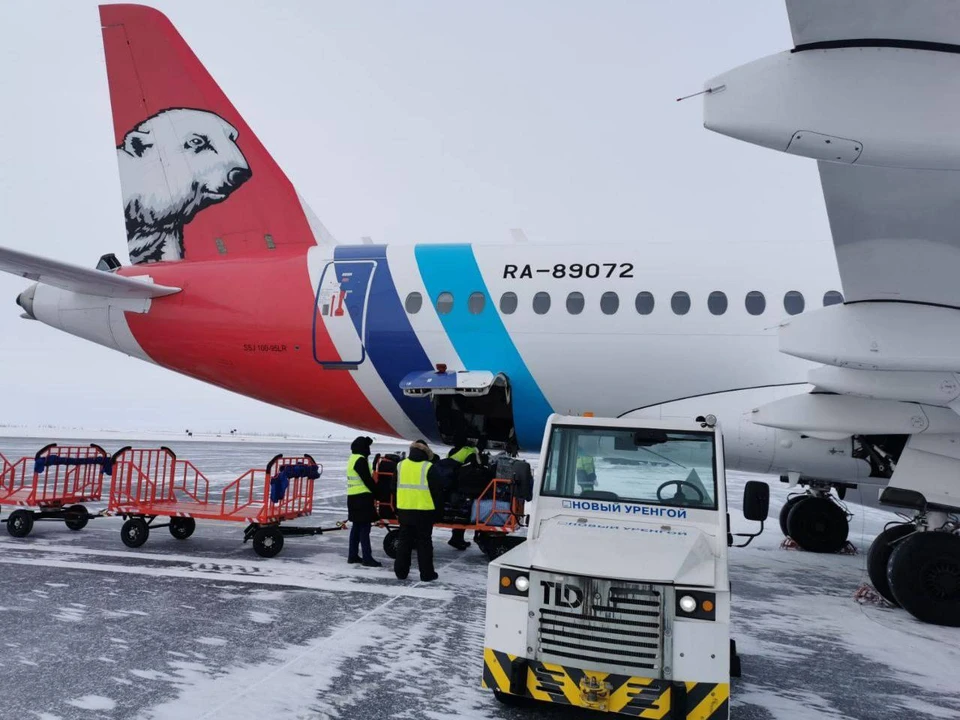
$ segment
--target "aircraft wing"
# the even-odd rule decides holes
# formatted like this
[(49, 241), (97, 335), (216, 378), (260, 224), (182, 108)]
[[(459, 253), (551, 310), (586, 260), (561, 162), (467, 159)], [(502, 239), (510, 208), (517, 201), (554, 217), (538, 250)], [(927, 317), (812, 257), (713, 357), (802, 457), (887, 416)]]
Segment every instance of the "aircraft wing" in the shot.
[(82, 294), (114, 298), (152, 298), (178, 293), (180, 288), (158, 285), (138, 278), (126, 277), (117, 274), (94, 269), (81, 267), (7, 248), (0, 247), (0, 270), (38, 282)]
[[(960, 264), (960, 172), (953, 170), (867, 166), (818, 160), (818, 166), (846, 301), (892, 300), (960, 306), (960, 282), (956, 282)], [(960, 4), (953, 0), (925, 0), (916, 3), (899, 0), (785, 0), (795, 48), (851, 46), (861, 52), (888, 44), (906, 53), (928, 50), (956, 53), (960, 44)], [(929, 111), (948, 112), (955, 117), (960, 107), (950, 98)], [(897, 102), (893, 93), (887, 102)]]
[(846, 302), (892, 300), (960, 307), (960, 140), (954, 124), (960, 109), (960, 6), (957, 0), (785, 0), (795, 48), (745, 65), (709, 81), (704, 103), (705, 127), (738, 139), (817, 160)]

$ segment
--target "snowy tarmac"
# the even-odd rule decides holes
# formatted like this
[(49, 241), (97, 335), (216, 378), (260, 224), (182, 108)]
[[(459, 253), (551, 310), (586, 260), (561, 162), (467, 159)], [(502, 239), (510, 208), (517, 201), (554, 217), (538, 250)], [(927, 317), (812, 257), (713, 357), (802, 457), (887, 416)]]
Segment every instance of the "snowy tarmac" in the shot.
[[(474, 546), (462, 554), (446, 545), (447, 531), (435, 531), (437, 583), (397, 582), (387, 561), (380, 570), (346, 565), (346, 531), (314, 537), (288, 538), (280, 556), (261, 560), (243, 540), (240, 524), (201, 522), (190, 540), (176, 541), (165, 528), (153, 531), (147, 543), (134, 551), (120, 543), (118, 518), (99, 518), (77, 533), (58, 522), (38, 522), (29, 538), (17, 540), (0, 531), (0, 718), (195, 720), (422, 718), (525, 718), (549, 720), (600, 718), (596, 714), (550, 706), (524, 710), (503, 708), (480, 685), (486, 560)], [(743, 662), (743, 677), (732, 682), (732, 717), (743, 720), (960, 718), (960, 630), (923, 625), (902, 611), (858, 604), (852, 595), (866, 579), (865, 553), (871, 539), (894, 515), (855, 506), (850, 538), (861, 555), (820, 556), (782, 549), (776, 517), (787, 491), (772, 477), (771, 517), (764, 534), (748, 548), (731, 550), (734, 633)], [(339, 441), (303, 447), (272, 443), (191, 443), (173, 447), (210, 477), (212, 490), (285, 450), (292, 454), (311, 453), (325, 468), (316, 486), (315, 516), (301, 523), (330, 525), (346, 517), (343, 473), (349, 447)], [(10, 459), (32, 454), (48, 441), (0, 437), (0, 450)], [(736, 510), (747, 475), (731, 472), (727, 480)], [(382, 531), (373, 530), (374, 552), (383, 561)], [(735, 530), (749, 527), (731, 507)]]

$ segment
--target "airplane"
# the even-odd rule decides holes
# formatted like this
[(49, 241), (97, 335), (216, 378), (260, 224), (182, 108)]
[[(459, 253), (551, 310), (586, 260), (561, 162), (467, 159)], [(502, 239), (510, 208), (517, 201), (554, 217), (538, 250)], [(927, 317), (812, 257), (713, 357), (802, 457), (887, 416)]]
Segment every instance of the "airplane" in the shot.
[(550, 412), (626, 417), (689, 418), (711, 414), (721, 419), (726, 435), (727, 467), (780, 475), (793, 486), (805, 486), (781, 515), (781, 528), (806, 549), (828, 553), (843, 548), (848, 534), (848, 516), (837, 501), (852, 485), (885, 486), (893, 471), (888, 434), (851, 433), (757, 422), (758, 410), (809, 397), (817, 360), (780, 352), (777, 326), (802, 321), (815, 307), (848, 308), (832, 269), (820, 267), (803, 249), (786, 250), (761, 243), (727, 243), (696, 255), (673, 241), (627, 245), (417, 245), (337, 244), (166, 17), (150, 7), (108, 4), (100, 10), (130, 263), (127, 267), (108, 254), (92, 269), (0, 247), (0, 269), (35, 281), (16, 299), (26, 317), (149, 362), (274, 405), (377, 434), (449, 443), (458, 430), (485, 437), (491, 447), (537, 451)]
[(817, 161), (846, 302), (789, 318), (778, 331), (781, 352), (819, 364), (807, 376), (813, 390), (756, 407), (753, 420), (762, 425), (835, 440), (870, 435), (876, 462), (891, 479), (878, 500), (913, 515), (911, 522), (889, 526), (872, 544), (867, 562), (871, 581), (882, 595), (924, 621), (960, 627), (960, 374), (960, 344), (960, 292), (955, 277), (960, 264), (960, 149), (955, 128), (960, 72), (960, 14), (952, 0), (905, 3), (892, 0), (785, 0), (795, 47), (709, 79), (703, 93), (705, 128), (746, 142)]

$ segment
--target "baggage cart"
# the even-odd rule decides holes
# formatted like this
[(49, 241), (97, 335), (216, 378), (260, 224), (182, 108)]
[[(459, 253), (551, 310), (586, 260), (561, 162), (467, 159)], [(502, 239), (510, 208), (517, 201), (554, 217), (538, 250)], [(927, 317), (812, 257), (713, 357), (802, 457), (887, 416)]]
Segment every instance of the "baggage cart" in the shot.
[(174, 538), (184, 541), (194, 533), (197, 519), (246, 523), (242, 542), (252, 540), (255, 552), (262, 557), (272, 557), (281, 552), (286, 535), (314, 535), (345, 527), (345, 522), (337, 523), (335, 527), (291, 527), (281, 523), (312, 514), (314, 482), (322, 474), (322, 468), (310, 455), (292, 456), (277, 455), (263, 468), (252, 468), (220, 490), (211, 491), (209, 479), (191, 462), (179, 459), (169, 447), (143, 449), (127, 447), (114, 454), (114, 474), (110, 495), (108, 511), (125, 519), (120, 535), (124, 544), (132, 548), (140, 547), (147, 541), (151, 529), (166, 527)]
[(95, 502), (101, 499), (104, 475), (110, 475), (112, 463), (111, 459), (104, 449), (94, 443), (88, 446), (60, 446), (54, 443), (44, 447), (32, 457), (24, 457), (13, 463), (3, 457), (0, 463), (0, 506), (5, 504), (18, 506), (4, 521), (8, 532), (12, 537), (22, 538), (29, 535), (37, 521), (63, 521), (68, 528), (74, 531), (82, 530), (96, 514), (91, 514), (82, 503)]

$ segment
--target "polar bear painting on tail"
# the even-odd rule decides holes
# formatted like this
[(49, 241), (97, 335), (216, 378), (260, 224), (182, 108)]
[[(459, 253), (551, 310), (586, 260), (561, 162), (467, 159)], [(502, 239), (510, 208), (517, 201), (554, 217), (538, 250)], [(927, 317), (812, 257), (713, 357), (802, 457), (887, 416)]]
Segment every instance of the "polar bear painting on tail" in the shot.
[(162, 111), (144, 120), (126, 134), (117, 150), (124, 205), (130, 262), (134, 264), (184, 259), (183, 228), (204, 208), (223, 201), (252, 175), (249, 165), (236, 143), (238, 132), (233, 126), (214, 113), (194, 109), (175, 108)]

